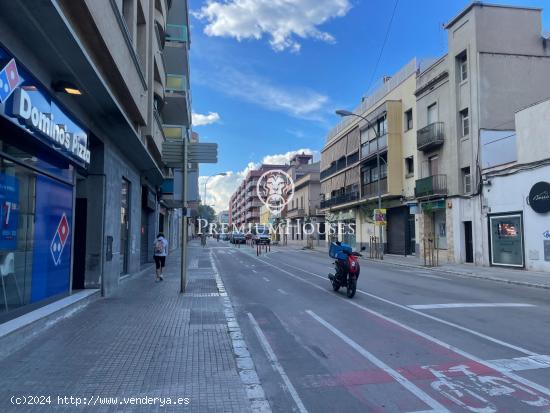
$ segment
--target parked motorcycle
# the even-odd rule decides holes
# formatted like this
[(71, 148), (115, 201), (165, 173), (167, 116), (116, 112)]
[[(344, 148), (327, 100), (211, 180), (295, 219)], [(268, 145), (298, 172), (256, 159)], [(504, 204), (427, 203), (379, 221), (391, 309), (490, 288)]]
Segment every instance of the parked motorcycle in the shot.
[(363, 256), (359, 253), (354, 251), (349, 245), (337, 241), (331, 243), (329, 251), (329, 256), (335, 259), (334, 263), (335, 269), (335, 274), (329, 274), (328, 277), (331, 282), (334, 291), (339, 291), (340, 288), (345, 286), (347, 290), (347, 297), (352, 298), (356, 292), (357, 280), (360, 273), (360, 265), (357, 257)]

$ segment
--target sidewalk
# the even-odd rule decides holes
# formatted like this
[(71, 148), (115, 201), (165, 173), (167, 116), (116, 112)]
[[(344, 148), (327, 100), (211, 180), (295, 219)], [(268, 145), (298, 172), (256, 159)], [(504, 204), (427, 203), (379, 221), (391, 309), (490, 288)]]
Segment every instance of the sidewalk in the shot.
[[(243, 358), (238, 367), (236, 353), (248, 352), (241, 339), (237, 350), (234, 338), (242, 338), (238, 326), (229, 328), (233, 311), (220, 279), (212, 265), (209, 249), (200, 248), (197, 243), (191, 243), (189, 250), (190, 267), (186, 295), (179, 294), (180, 270), (179, 253), (168, 256), (165, 281), (154, 283), (154, 269), (141, 276), (129, 277), (114, 296), (98, 300), (34, 338), (31, 342), (0, 361), (0, 412), (7, 412), (177, 412), (233, 412), (268, 411), (261, 387), (257, 382), (243, 383)], [(13, 406), (9, 399), (14, 396), (51, 396), (50, 402), (36, 406)], [(80, 402), (94, 405), (58, 404), (58, 396), (80, 398)], [(253, 364), (249, 356), (245, 362), (249, 378), (256, 375)], [(141, 404), (128, 405), (130, 397), (142, 398)], [(160, 398), (153, 404), (145, 401), (145, 397)], [(170, 406), (165, 398), (170, 398)]]
[[(391, 265), (428, 270), (460, 276), (491, 280), (493, 281), (539, 288), (550, 289), (550, 274), (545, 272), (539, 272), (513, 269), (502, 267), (492, 267), (476, 266), (472, 264), (441, 264), (436, 267), (425, 267), (422, 260), (418, 257), (414, 256), (406, 256), (386, 254), (383, 260), (371, 259), (365, 256), (363, 259)], [(303, 250), (328, 255), (328, 251), (324, 248), (316, 248), (313, 250), (305, 249), (295, 246), (289, 245), (287, 246), (277, 246), (281, 250)]]

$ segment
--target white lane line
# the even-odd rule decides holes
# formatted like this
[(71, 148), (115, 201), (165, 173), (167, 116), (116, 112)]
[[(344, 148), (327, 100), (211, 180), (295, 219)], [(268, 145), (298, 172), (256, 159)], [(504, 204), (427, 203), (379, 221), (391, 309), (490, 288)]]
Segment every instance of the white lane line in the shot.
[(270, 282), (270, 279), (266, 277), (263, 277), (263, 278), (266, 282)]
[(546, 368), (550, 368), (550, 356), (546, 355), (541, 355), (539, 356), (521, 357), (509, 359), (505, 359), (491, 360), (490, 363), (499, 366), (501, 369), (509, 371), (520, 371), (540, 369)]
[[(357, 292), (388, 304), (410, 312), (412, 312), (418, 315), (460, 330), (484, 339), (491, 342), (514, 350), (529, 356), (536, 356), (540, 354), (529, 350), (503, 341), (474, 330), (440, 318), (420, 311), (409, 307), (405, 305), (402, 305), (379, 296), (357, 289)], [(294, 266), (284, 263), (284, 265), (325, 280), (327, 278)], [(260, 260), (264, 262), (266, 261)]]
[(409, 308), (420, 310), (431, 309), (444, 309), (467, 308), (481, 308), (504, 307), (533, 307), (535, 306), (530, 304), (516, 303), (447, 303), (445, 304), (432, 304), (412, 305), (408, 305)]
[(257, 271), (253, 269), (252, 270), (253, 273), (257, 273)]
[(248, 312), (248, 316), (252, 325), (261, 344), (272, 365), (273, 369), (277, 371), (283, 380), (285, 389), (289, 392), (295, 403), (300, 413), (306, 413), (308, 412), (297, 392), (276, 356), (268, 341), (253, 315)]
[(277, 291), (284, 295), (288, 295), (288, 293), (282, 289), (278, 289)]
[[(430, 335), (415, 329), (398, 321), (361, 305), (353, 301), (334, 294), (330, 291), (312, 282), (308, 281), (285, 270), (256, 257), (251, 257), (282, 272), (319, 290), (332, 295), (346, 303), (385, 320), (395, 325), (413, 333), (460, 355), (464, 357), (498, 372), (507, 377), (517, 382), (521, 383), (550, 397), (550, 389), (508, 371), (502, 369), (497, 366), (493, 365), (488, 361), (482, 359)], [(424, 315), (424, 313), (396, 304), (400, 307)], [(516, 348), (513, 345), (502, 342), (502, 344), (511, 348)], [(536, 356), (541, 355), (529, 351), (529, 355)], [(500, 340), (490, 338), (495, 342), (499, 342)], [(371, 296), (367, 292), (363, 294)], [(480, 332), (477, 335), (483, 336)]]
[(432, 409), (440, 411), (449, 411), (442, 405), (395, 370), (369, 352), (328, 322), (310, 310), (305, 310), (308, 314), (355, 350), (365, 358), (392, 377), (399, 383)]

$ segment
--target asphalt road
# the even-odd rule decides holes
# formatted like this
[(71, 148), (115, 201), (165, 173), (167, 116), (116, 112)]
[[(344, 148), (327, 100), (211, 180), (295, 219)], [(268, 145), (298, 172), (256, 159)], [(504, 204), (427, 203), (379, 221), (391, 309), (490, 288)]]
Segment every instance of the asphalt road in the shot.
[(238, 247), (222, 242), (209, 245), (216, 265), (234, 305), (237, 317), (272, 409), (277, 412), (472, 412), (476, 413), (509, 412), (550, 412), (550, 307), (547, 290), (467, 278), (362, 260), (357, 296), (347, 299), (344, 290), (334, 293), (326, 275), (332, 271), (332, 260), (326, 255), (317, 252), (276, 249), (257, 257), (254, 249), (244, 246)]

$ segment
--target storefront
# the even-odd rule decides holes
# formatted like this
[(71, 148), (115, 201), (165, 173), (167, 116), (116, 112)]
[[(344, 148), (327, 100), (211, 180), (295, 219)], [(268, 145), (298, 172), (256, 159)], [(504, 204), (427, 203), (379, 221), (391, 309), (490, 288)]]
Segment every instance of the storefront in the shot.
[(90, 160), (87, 134), (12, 55), (0, 47), (0, 215), (1, 221), (0, 246), (0, 319), (12, 318), (26, 311), (66, 295), (71, 291), (71, 276), (74, 227), (74, 191), (77, 170), (86, 168)]

